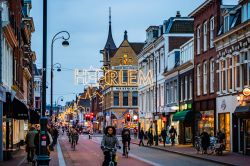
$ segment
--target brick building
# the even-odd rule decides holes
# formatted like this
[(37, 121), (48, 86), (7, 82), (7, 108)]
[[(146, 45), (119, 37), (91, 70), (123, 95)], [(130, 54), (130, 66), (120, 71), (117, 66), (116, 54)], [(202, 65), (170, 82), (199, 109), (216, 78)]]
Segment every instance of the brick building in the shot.
[(217, 66), (215, 62), (216, 62), (216, 56), (217, 56), (213, 41), (217, 35), (219, 31), (220, 27), (220, 19), (221, 7), (222, 3), (221, 0), (207, 0), (191, 13), (189, 16), (194, 18), (194, 108), (196, 112), (200, 113), (200, 116), (196, 116), (195, 131), (195, 135), (199, 135), (205, 129), (209, 134), (214, 135), (216, 130), (215, 126), (216, 110), (216, 99), (218, 87), (218, 76), (216, 73)]

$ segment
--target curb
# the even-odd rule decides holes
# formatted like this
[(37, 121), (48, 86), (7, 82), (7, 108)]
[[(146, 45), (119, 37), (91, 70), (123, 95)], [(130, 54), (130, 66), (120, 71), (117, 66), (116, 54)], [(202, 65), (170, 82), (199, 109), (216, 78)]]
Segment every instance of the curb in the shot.
[[(185, 156), (194, 158), (203, 160), (212, 162), (225, 165), (232, 166), (238, 166), (236, 165), (220, 161), (210, 159), (201, 157), (188, 154), (179, 152), (173, 151), (166, 149), (162, 149), (154, 146), (148, 147), (150, 146), (145, 146), (143, 147), (155, 149), (167, 152), (176, 154)], [(139, 143), (133, 142), (131, 140), (132, 145), (133, 144), (139, 145)]]

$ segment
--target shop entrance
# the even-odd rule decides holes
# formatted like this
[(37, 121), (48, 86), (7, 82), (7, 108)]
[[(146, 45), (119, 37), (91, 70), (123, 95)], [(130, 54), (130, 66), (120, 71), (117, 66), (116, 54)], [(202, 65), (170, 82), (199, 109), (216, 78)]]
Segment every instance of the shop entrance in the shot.
[(240, 146), (239, 152), (244, 153), (242, 154), (250, 155), (250, 119), (239, 119), (240, 124), (239, 128), (240, 126), (239, 138), (240, 142), (239, 143), (239, 148)]
[(226, 146), (226, 150), (230, 151), (231, 147), (230, 149), (230, 130), (231, 126), (230, 125), (230, 113), (220, 113), (218, 119), (219, 119), (218, 126), (219, 124), (218, 129), (225, 134), (225, 140)]

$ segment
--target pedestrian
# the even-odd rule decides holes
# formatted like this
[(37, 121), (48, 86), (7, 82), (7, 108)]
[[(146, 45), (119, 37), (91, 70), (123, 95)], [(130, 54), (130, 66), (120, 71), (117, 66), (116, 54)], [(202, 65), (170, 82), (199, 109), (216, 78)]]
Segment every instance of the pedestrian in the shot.
[(26, 136), (26, 141), (25, 139), (26, 146), (27, 158), (28, 162), (34, 162), (35, 149), (36, 147), (34, 142), (35, 138), (35, 137), (37, 133), (36, 129), (32, 126), (28, 132)]
[(147, 147), (148, 145), (152, 146), (153, 144), (153, 131), (152, 126), (151, 126), (148, 131), (148, 136)]
[(209, 147), (210, 143), (210, 138), (208, 133), (204, 130), (201, 134), (201, 143), (204, 154), (207, 154), (207, 148)]
[(137, 130), (135, 126), (133, 133), (134, 131), (134, 139), (137, 139)]
[(142, 146), (140, 145), (144, 146), (144, 141), (143, 143), (144, 136), (144, 132), (142, 127), (141, 130), (139, 132), (139, 137), (140, 143), (139, 141), (139, 146)]
[(177, 135), (177, 133), (174, 127), (175, 126), (171, 126), (171, 129), (169, 131), (171, 141), (171, 145), (174, 146), (175, 144), (175, 138)]
[(162, 128), (161, 135), (164, 147), (165, 147), (166, 141), (167, 133), (165, 129), (166, 128)]
[(123, 151), (123, 156), (125, 156), (125, 147), (128, 146), (128, 150), (130, 150), (130, 143), (131, 139), (130, 130), (126, 127), (124, 127), (122, 131), (122, 137)]
[(56, 127), (54, 127), (53, 130), (53, 145), (55, 146), (57, 143), (58, 135), (59, 133)]
[(224, 143), (225, 135), (220, 129), (219, 132), (217, 134), (218, 143)]

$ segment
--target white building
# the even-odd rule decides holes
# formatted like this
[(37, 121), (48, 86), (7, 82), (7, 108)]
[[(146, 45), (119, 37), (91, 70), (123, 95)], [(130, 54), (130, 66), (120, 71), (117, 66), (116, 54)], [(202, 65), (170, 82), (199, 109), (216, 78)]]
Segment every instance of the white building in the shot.
[[(154, 115), (157, 120), (158, 129), (158, 133), (160, 133), (161, 129), (166, 126), (166, 122), (168, 121), (166, 117), (167, 112), (166, 108), (165, 87), (165, 79), (163, 75), (168, 63), (167, 56), (172, 50), (178, 48), (193, 36), (193, 19), (185, 17), (181, 17), (178, 11), (176, 17), (172, 17), (164, 22), (163, 25), (157, 26), (151, 26), (146, 30), (147, 36), (146, 43), (142, 51), (138, 55), (138, 61), (140, 70), (146, 75), (151, 71), (153, 74), (153, 84), (139, 85), (139, 117), (141, 126), (147, 131), (152, 124), (153, 126)], [(157, 75), (157, 97), (155, 91), (156, 77)], [(157, 98), (157, 110), (156, 108), (156, 97)], [(158, 114), (156, 115), (156, 109)]]

